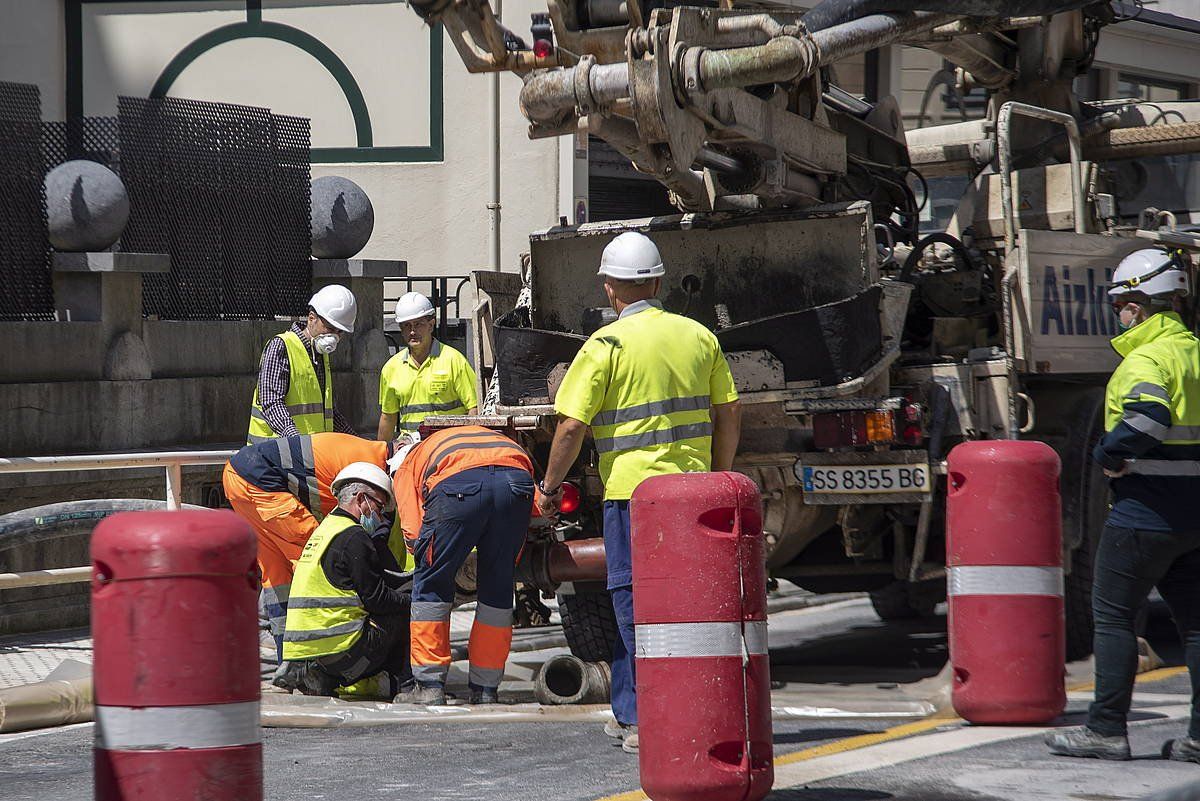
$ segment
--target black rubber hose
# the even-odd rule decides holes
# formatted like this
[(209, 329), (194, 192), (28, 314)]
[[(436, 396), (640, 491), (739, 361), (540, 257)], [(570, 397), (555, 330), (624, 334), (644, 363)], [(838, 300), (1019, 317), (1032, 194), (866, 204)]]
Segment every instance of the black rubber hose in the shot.
[[(123, 511), (159, 511), (167, 509), (165, 501), (138, 499), (98, 499), (72, 501), (46, 505), (0, 515), (0, 551), (20, 547), (35, 540), (41, 540), (53, 533), (68, 534), (84, 526), (89, 530), (106, 517)], [(204, 509), (204, 507), (184, 504), (184, 509)]]
[(804, 15), (803, 22), (810, 31), (818, 31), (874, 14), (894, 12), (936, 12), (978, 17), (1015, 17), (1048, 15), (1076, 9), (1093, 4), (1094, 0), (825, 0)]
[(959, 239), (949, 234), (940, 232), (931, 234), (919, 240), (913, 250), (905, 260), (898, 278), (901, 282), (912, 283), (912, 275), (924, 251), (932, 244), (942, 244), (950, 246), (966, 271), (974, 268), (974, 264), (967, 249)]

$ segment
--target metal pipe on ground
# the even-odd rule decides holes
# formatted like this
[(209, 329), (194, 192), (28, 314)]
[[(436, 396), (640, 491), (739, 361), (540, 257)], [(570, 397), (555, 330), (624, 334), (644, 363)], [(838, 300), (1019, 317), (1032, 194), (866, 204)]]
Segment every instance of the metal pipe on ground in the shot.
[(535, 696), (540, 703), (547, 705), (590, 704), (608, 702), (611, 692), (611, 670), (609, 664), (602, 662), (585, 662), (572, 655), (567, 654), (553, 657), (545, 662), (534, 681)]

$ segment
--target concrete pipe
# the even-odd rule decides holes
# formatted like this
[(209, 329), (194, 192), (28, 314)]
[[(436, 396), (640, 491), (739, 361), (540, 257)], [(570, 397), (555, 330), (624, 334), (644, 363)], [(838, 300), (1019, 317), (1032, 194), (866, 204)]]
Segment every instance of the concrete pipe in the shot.
[(610, 699), (611, 675), (609, 664), (604, 662), (585, 662), (572, 655), (565, 654), (553, 657), (544, 663), (534, 682), (535, 697), (541, 703), (547, 705), (590, 704), (605, 703)]

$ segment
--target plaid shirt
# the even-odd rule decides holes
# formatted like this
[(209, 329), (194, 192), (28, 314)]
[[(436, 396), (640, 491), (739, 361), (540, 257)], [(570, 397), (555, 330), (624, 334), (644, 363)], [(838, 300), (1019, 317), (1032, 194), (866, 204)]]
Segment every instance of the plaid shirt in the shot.
[[(258, 386), (259, 399), (265, 418), (275, 434), (281, 437), (300, 435), (288, 412), (284, 399), (289, 389), (291, 369), (286, 347), (279, 337), (271, 337), (264, 349), (261, 359)], [(322, 357), (313, 349), (304, 324), (298, 321), (294, 323), (290, 330), (299, 336), (312, 358), (312, 365), (323, 394), (325, 377)], [(339, 432), (352, 434), (356, 433), (350, 424), (338, 410), (335, 402), (333, 411), (334, 429)]]

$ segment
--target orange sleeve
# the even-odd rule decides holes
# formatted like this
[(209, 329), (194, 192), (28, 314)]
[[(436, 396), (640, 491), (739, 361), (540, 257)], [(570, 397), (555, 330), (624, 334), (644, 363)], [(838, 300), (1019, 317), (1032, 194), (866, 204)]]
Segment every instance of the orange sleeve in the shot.
[(420, 530), (423, 520), (423, 505), (421, 495), (417, 486), (417, 477), (413, 470), (414, 459), (410, 456), (395, 474), (393, 480), (393, 490), (396, 500), (397, 514), (406, 546), (410, 552)]

